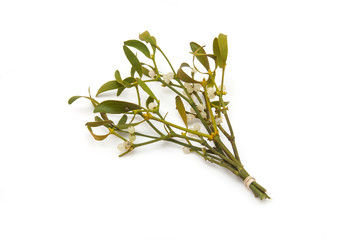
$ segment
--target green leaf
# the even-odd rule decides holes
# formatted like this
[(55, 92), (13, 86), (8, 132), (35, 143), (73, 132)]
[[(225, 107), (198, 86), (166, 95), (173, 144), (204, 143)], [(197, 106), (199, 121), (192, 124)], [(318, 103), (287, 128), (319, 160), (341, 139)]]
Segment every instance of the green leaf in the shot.
[(150, 96), (154, 99), (157, 99), (153, 92), (151, 90), (141, 79), (137, 79), (137, 81), (140, 87)]
[(118, 97), (124, 90), (125, 88), (122, 84), (122, 86), (118, 88), (117, 95)]
[(146, 101), (146, 105), (147, 109), (150, 103), (156, 101), (150, 96), (149, 96)]
[(102, 85), (99, 89), (96, 95), (97, 96), (101, 93), (111, 90), (117, 89), (121, 87), (122, 87), (124, 86), (117, 81), (115, 80), (112, 81), (109, 81)]
[(123, 101), (111, 100), (107, 100), (102, 102), (94, 109), (94, 113), (98, 112), (114, 114), (125, 113), (134, 110), (142, 109), (142, 107), (138, 105), (131, 103)]
[(136, 126), (142, 123), (143, 122), (145, 121), (140, 121), (142, 122), (133, 123), (123, 124), (119, 124), (115, 126), (117, 129), (126, 129), (131, 126)]
[(201, 83), (195, 80), (185, 73), (182, 69), (182, 67), (191, 67), (186, 63), (182, 63), (180, 67), (177, 72), (177, 76), (181, 81), (189, 83)]
[[(211, 104), (219, 108), (220, 106), (221, 108), (220, 103), (219, 101), (212, 101)], [(230, 102), (226, 101), (224, 102), (224, 106), (227, 106), (229, 103)]]
[(139, 39), (146, 42), (151, 44), (152, 46), (156, 46), (156, 41), (155, 37), (151, 36), (149, 32), (147, 31), (146, 31), (141, 34), (139, 34)]
[(75, 96), (71, 97), (68, 101), (69, 106), (71, 104), (78, 99), (82, 97), (83, 96)]
[(71, 104), (75, 101), (80, 98), (85, 98), (89, 100), (90, 100), (94, 107), (96, 107), (97, 104), (98, 106), (98, 102), (94, 99), (90, 97), (84, 96), (75, 96), (71, 97), (68, 101), (68, 104)]
[(100, 113), (100, 116), (105, 120), (109, 120), (106, 114), (107, 113)]
[(209, 63), (205, 50), (198, 44), (194, 42), (191, 42), (190, 45), (191, 49), (193, 52), (194, 56), (196, 56), (197, 60), (208, 70), (210, 70), (210, 67)]
[(120, 119), (117, 125), (120, 125), (125, 124), (128, 118), (126, 114), (124, 114)]
[(134, 77), (135, 75), (136, 70), (135, 69), (132, 65), (130, 73), (131, 77)]
[(135, 69), (137, 73), (138, 73), (141, 78), (142, 76), (142, 68), (140, 63), (138, 59), (134, 53), (125, 45), (124, 44), (123, 49), (125, 54), (127, 58), (131, 64)]
[(227, 35), (221, 34), (219, 34), (218, 39), (219, 49), (224, 66), (225, 68), (228, 52), (228, 46), (227, 39)]
[(176, 99), (176, 108), (178, 111), (180, 115), (186, 126), (187, 127), (188, 125), (186, 111), (183, 103), (180, 97), (181, 96), (176, 96), (175, 101)]
[(110, 131), (108, 134), (104, 135), (98, 135), (94, 134), (90, 126), (87, 127), (89, 131), (94, 138), (95, 140), (100, 141), (104, 140), (104, 139), (110, 135)]
[[(145, 76), (150, 77), (149, 74), (149, 69), (148, 69), (143, 66), (142, 65), (142, 71)], [(141, 64), (143, 65), (143, 63)]]
[(114, 75), (116, 80), (118, 83), (123, 84), (122, 77), (121, 79), (120, 72), (117, 70), (116, 70)]
[(220, 53), (218, 42), (218, 38), (214, 38), (213, 43), (213, 52), (216, 57), (216, 61), (215, 59), (216, 65), (217, 65), (221, 68), (223, 68), (223, 65)]
[(102, 121), (104, 120), (100, 117), (98, 116), (95, 116), (95, 121), (101, 122)]
[(91, 127), (95, 127), (102, 126), (110, 124), (113, 124), (113, 121), (109, 120), (106, 120), (104, 121), (87, 122), (86, 125), (86, 126)]
[(123, 81), (123, 85), (127, 88), (130, 88), (134, 86), (134, 85), (131, 84), (137, 81), (136, 80), (134, 77), (127, 77), (129, 78), (125, 78)]
[(227, 36), (223, 34), (219, 34), (218, 38), (215, 38), (213, 42), (213, 50), (214, 54), (216, 57), (216, 61), (217, 65), (221, 68), (223, 68), (225, 67), (228, 53)]
[(137, 80), (133, 77), (129, 77), (125, 79), (124, 78), (124, 82), (130, 84), (137, 82), (135, 81)]
[(125, 45), (133, 47), (142, 52), (146, 57), (151, 58), (149, 49), (147, 47), (145, 44), (137, 40), (129, 40), (124, 42)]

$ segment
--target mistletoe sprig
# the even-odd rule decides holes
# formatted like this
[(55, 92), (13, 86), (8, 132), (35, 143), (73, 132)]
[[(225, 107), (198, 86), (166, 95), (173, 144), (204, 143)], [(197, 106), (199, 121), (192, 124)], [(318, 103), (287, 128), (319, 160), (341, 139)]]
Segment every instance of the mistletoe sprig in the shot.
[[(228, 102), (223, 100), (226, 93), (224, 80), (228, 51), (227, 36), (221, 33), (213, 41), (213, 54), (207, 54), (204, 47), (194, 42), (190, 42), (191, 52), (193, 56), (192, 67), (187, 63), (182, 63), (176, 72), (166, 55), (158, 45), (155, 38), (146, 31), (138, 36), (140, 40), (129, 40), (124, 42), (123, 49), (125, 54), (131, 65), (130, 77), (122, 78), (119, 71), (115, 71), (115, 80), (109, 81), (102, 85), (95, 96), (111, 90), (117, 90), (117, 96), (134, 88), (137, 96), (137, 102), (114, 100), (107, 100), (99, 102), (90, 96), (74, 96), (69, 99), (69, 104), (80, 98), (88, 98), (94, 107), (95, 120), (85, 124), (95, 140), (102, 141), (110, 135), (118, 137), (122, 142), (117, 146), (121, 152), (120, 157), (140, 147), (161, 141), (165, 141), (181, 145), (185, 153), (195, 153), (207, 161), (225, 168), (241, 178), (246, 186), (260, 199), (270, 198), (263, 187), (258, 184), (248, 173), (241, 162), (235, 141), (234, 133), (228, 113)], [(174, 105), (182, 120), (183, 126), (166, 120), (160, 105), (161, 101), (150, 86), (156, 83), (175, 94)], [(168, 73), (162, 73), (158, 67), (157, 60), (159, 54), (165, 59), (172, 71)], [(104, 135), (96, 135), (92, 128), (102, 126), (108, 129), (108, 133)], [(140, 125), (148, 125), (154, 134), (145, 133), (138, 130)], [(119, 114), (119, 120), (116, 124), (108, 115)], [(152, 64), (141, 62), (138, 53), (147, 60)], [(141, 142), (137, 142), (137, 135), (148, 140)], [(142, 104), (141, 97), (146, 93), (146, 103)], [(164, 129), (160, 128), (159, 124), (163, 125)], [(216, 78), (219, 71), (221, 76)]]

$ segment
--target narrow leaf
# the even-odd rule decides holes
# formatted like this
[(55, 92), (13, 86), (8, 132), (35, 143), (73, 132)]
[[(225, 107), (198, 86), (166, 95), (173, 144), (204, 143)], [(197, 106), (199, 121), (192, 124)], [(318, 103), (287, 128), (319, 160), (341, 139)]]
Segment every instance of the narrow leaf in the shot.
[(219, 47), (218, 38), (214, 38), (213, 45), (213, 52), (216, 57), (216, 64), (221, 68), (225, 67), (224, 66), (223, 61), (221, 56)]
[[(107, 114), (103, 114), (102, 112), (101, 116), (105, 118), (103, 120), (101, 117), (97, 116), (95, 116), (95, 121), (98, 122), (108, 121), (109, 120), (106, 115)], [(109, 123), (111, 124), (104, 124), (104, 126), (108, 128), (113, 127), (113, 122)]]
[[(210, 66), (209, 63), (205, 50), (198, 44), (194, 42), (191, 42), (190, 45), (191, 49), (199, 62), (208, 70), (210, 70)], [(202, 54), (204, 55), (201, 55)]]
[(142, 68), (140, 63), (138, 59), (134, 53), (125, 45), (124, 44), (123, 49), (125, 54), (127, 58), (131, 64), (135, 69), (137, 73), (138, 73), (141, 78), (142, 76)]
[(142, 71), (145, 76), (150, 77), (149, 74), (149, 69), (148, 69), (143, 66), (142, 67)]
[(123, 85), (127, 88), (130, 88), (134, 86), (134, 85), (131, 84), (137, 81), (136, 80), (134, 77), (127, 77), (129, 78), (125, 78), (123, 81)]
[(136, 79), (133, 77), (129, 77), (125, 79), (124, 78), (124, 82), (130, 84), (134, 83), (135, 81), (136, 83)]
[(146, 42), (151, 44), (152, 46), (156, 46), (156, 41), (155, 37), (151, 36), (149, 32), (147, 31), (143, 32), (143, 33), (139, 35), (139, 39)]
[(119, 124), (115, 126), (117, 129), (126, 129), (131, 126), (136, 126), (142, 123), (143, 122), (145, 121), (140, 121), (142, 122), (133, 123), (123, 124)]
[(123, 82), (119, 71), (117, 70), (116, 70), (114, 75), (117, 82), (121, 84), (123, 84)]
[[(218, 101), (212, 101), (211, 104), (217, 107), (221, 107), (220, 104), (220, 102)], [(226, 101), (224, 102), (224, 106), (226, 106), (230, 103), (227, 101)]]
[(98, 112), (114, 114), (125, 113), (133, 110), (142, 109), (142, 107), (138, 105), (131, 103), (123, 101), (111, 100), (107, 100), (102, 102), (94, 109), (94, 113)]
[(147, 47), (145, 44), (137, 40), (129, 40), (124, 42), (125, 45), (133, 47), (142, 52), (146, 57), (151, 58), (149, 49)]
[(75, 96), (71, 97), (68, 101), (68, 104), (71, 104), (78, 99), (82, 97), (83, 96)]
[(181, 81), (191, 83), (199, 83), (199, 82), (195, 80), (185, 73), (182, 69), (182, 67), (186, 66), (190, 66), (186, 63), (182, 63), (180, 67), (177, 72), (177, 76)]
[(120, 119), (117, 125), (125, 124), (128, 118), (126, 114), (124, 114)]
[(102, 121), (104, 120), (100, 117), (98, 116), (95, 116), (95, 121), (101, 122)]
[(150, 103), (156, 101), (150, 96), (149, 96), (146, 101), (146, 105), (147, 109)]
[(135, 75), (136, 70), (135, 69), (132, 65), (130, 72), (131, 77), (134, 77)]
[(96, 95), (97, 96), (101, 93), (111, 90), (117, 89), (121, 87), (122, 87), (124, 86), (117, 81), (115, 80), (112, 81), (109, 81), (102, 85), (99, 89)]
[(117, 95), (118, 97), (124, 90), (125, 88), (122, 84), (122, 86), (118, 88)]
[(80, 98), (85, 98), (89, 100), (90, 100), (94, 107), (96, 107), (98, 104), (98, 102), (94, 99), (90, 97), (84, 96), (75, 96), (71, 97), (68, 101), (68, 104), (71, 104), (75, 101)]
[(154, 99), (157, 99), (153, 92), (151, 90), (141, 79), (137, 79), (137, 81), (140, 87), (150, 96)]
[(186, 126), (187, 127), (188, 125), (186, 111), (183, 103), (180, 97), (178, 96), (177, 95), (175, 99), (176, 101), (176, 108), (178, 111), (180, 115)]
[(100, 116), (105, 120), (109, 120), (106, 114), (107, 113), (100, 113)]
[(95, 127), (102, 126), (110, 124), (113, 124), (113, 121), (109, 120), (106, 120), (104, 121), (87, 122), (86, 125), (86, 126), (91, 127)]
[(222, 62), (225, 68), (228, 52), (228, 46), (227, 39), (227, 35), (221, 34), (219, 34), (218, 39), (219, 50), (221, 55), (222, 61)]
[(88, 129), (91, 134), (94, 138), (95, 140), (100, 141), (104, 140), (104, 139), (110, 135), (110, 133), (109, 133), (105, 135), (98, 135), (94, 134), (90, 126), (88, 126)]

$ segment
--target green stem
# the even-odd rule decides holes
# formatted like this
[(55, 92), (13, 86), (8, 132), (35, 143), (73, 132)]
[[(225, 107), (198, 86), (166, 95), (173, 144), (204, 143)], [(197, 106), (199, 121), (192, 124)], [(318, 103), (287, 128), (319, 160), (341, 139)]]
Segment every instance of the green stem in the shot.
[(208, 148), (211, 152), (220, 157), (225, 161), (227, 161), (227, 162), (235, 167), (235, 169), (239, 169), (237, 167), (239, 163), (229, 158), (212, 147), (204, 140), (204, 142), (202, 144)]
[(217, 127), (213, 113), (211, 108), (210, 101), (208, 97), (207, 91), (206, 86), (204, 90), (206, 105), (208, 112), (210, 115), (211, 120), (213, 124), (214, 131), (217, 132), (217, 130), (218, 132)]
[(110, 133), (118, 137), (124, 141), (127, 141), (127, 139), (126, 139), (120, 135), (115, 132), (115, 130), (111, 131), (110, 132)]
[(227, 156), (235, 161), (238, 161), (230, 151), (224, 144), (220, 139), (220, 137), (219, 136), (215, 136), (214, 138), (214, 142), (218, 143), (223, 151), (225, 152)]
[(196, 131), (186, 128), (182, 127), (162, 119), (158, 118), (152, 116), (151, 119), (165, 124), (168, 125), (169, 125), (180, 130), (194, 134), (200, 136), (208, 138), (211, 138), (211, 135)]
[(141, 143), (137, 144), (133, 144), (134, 148), (146, 145), (157, 142), (163, 140), (167, 139), (168, 138), (170, 137), (166, 135), (161, 137), (160, 137), (156, 139)]
[(200, 104), (203, 104), (203, 102), (201, 98), (200, 97), (197, 92), (192, 93), (195, 95)]
[(159, 46), (157, 46), (155, 47), (159, 50), (166, 60), (171, 68), (174, 74), (176, 74), (176, 73), (172, 65), (167, 57), (164, 53)]
[[(135, 132), (134, 135), (145, 137), (153, 139), (157, 139), (158, 138), (157, 136), (153, 136), (137, 132)], [(117, 132), (125, 133), (129, 133), (127, 131), (116, 129)]]
[(235, 154), (235, 158), (239, 160), (240, 162), (240, 159), (237, 148), (235, 141), (235, 139), (234, 135), (230, 135), (220, 124), (218, 127), (220, 130), (225, 136), (231, 144), (234, 154)]
[(138, 85), (135, 86), (136, 89), (138, 102), (138, 105), (141, 106), (141, 102), (140, 95), (138, 87)]
[[(156, 113), (159, 117), (160, 119), (165, 120), (163, 116), (161, 115), (159, 111), (156, 111)], [(174, 132), (170, 126), (166, 125), (166, 126), (170, 132)]]
[(160, 136), (164, 136), (165, 135), (148, 120), (146, 119), (145, 118), (143, 115), (141, 115), (145, 120), (153, 129), (153, 130), (159, 134)]
[(187, 136), (184, 136), (179, 134), (173, 133), (172, 136), (188, 140), (196, 142), (201, 144), (203, 141), (203, 140), (198, 139)]

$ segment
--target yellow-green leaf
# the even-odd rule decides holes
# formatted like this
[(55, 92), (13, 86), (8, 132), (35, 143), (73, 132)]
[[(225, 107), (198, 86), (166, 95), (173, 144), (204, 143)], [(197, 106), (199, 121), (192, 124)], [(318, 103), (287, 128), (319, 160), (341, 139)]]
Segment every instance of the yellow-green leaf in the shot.
[(228, 50), (227, 35), (221, 34), (219, 34), (218, 39), (219, 49), (224, 67), (226, 64), (227, 57), (228, 53)]
[(117, 89), (122, 87), (124, 86), (117, 81), (115, 80), (111, 81), (109, 81), (102, 85), (99, 89), (96, 95), (97, 96), (101, 93), (111, 90)]
[(227, 36), (223, 34), (219, 34), (218, 38), (215, 38), (213, 42), (213, 50), (214, 54), (216, 57), (216, 61), (217, 65), (221, 68), (223, 68), (225, 67), (228, 53)]
[(127, 120), (127, 116), (125, 113), (120, 119), (118, 123), (118, 125), (125, 124)]
[(78, 99), (82, 97), (83, 96), (75, 96), (71, 97), (68, 101), (68, 104), (71, 104)]
[(150, 103), (156, 101), (150, 96), (149, 96), (146, 101), (146, 105), (147, 109)]
[(101, 120), (103, 121), (88, 122), (87, 121), (86, 126), (91, 127), (95, 127), (102, 126), (110, 124), (113, 124), (113, 121), (109, 120)]
[(147, 84), (142, 81), (142, 80), (138, 78), (137, 81), (140, 87), (150, 96), (154, 99), (157, 99), (153, 92), (151, 90), (147, 85)]
[(124, 44), (123, 49), (125, 54), (127, 58), (136, 71), (139, 75), (141, 78), (142, 76), (142, 67), (138, 59), (134, 53), (125, 45)]
[(123, 86), (121, 87), (119, 87), (117, 92), (117, 96), (118, 96), (124, 91), (125, 87)]
[(131, 84), (137, 81), (136, 80), (134, 77), (128, 77), (123, 80), (123, 84), (126, 88), (130, 88), (134, 86), (134, 85)]
[(124, 124), (120, 124), (116, 125), (116, 128), (119, 129), (125, 129), (131, 126), (136, 126), (142, 123), (143, 122), (145, 121), (141, 121), (141, 122), (134, 123), (130, 123), (126, 124), (126, 123)]
[(182, 67), (191, 67), (186, 63), (182, 63), (180, 67), (177, 72), (177, 76), (181, 81), (191, 83), (200, 83), (192, 78), (182, 70)]
[(209, 63), (205, 50), (198, 44), (194, 42), (191, 42), (190, 45), (192, 51), (194, 55), (201, 64), (208, 70), (210, 70), (210, 66)]
[[(142, 66), (142, 71), (145, 76), (150, 77), (149, 74), (149, 69), (145, 68), (147, 67)], [(142, 65), (144, 65), (143, 62)]]
[(216, 60), (216, 65), (220, 67), (221, 68), (223, 68), (223, 63), (221, 57), (220, 51), (219, 49), (218, 38), (214, 38), (213, 43), (213, 52), (216, 57), (215, 62)]
[(186, 111), (183, 103), (180, 97), (178, 96), (177, 95), (175, 99), (176, 101), (176, 108), (178, 111), (180, 115), (186, 126), (187, 127), (188, 125)]
[(123, 82), (119, 71), (117, 70), (116, 69), (114, 76), (116, 80), (118, 83), (123, 84)]
[(98, 135), (94, 134), (90, 126), (87, 127), (89, 131), (94, 138), (95, 140), (100, 141), (104, 140), (104, 139), (110, 135), (110, 131), (108, 134), (104, 135)]
[(75, 101), (80, 98), (84, 98), (89, 99), (95, 108), (98, 103), (96, 100), (90, 97), (84, 96), (75, 96), (71, 97), (68, 101), (68, 104), (71, 104)]
[(125, 113), (134, 110), (142, 109), (142, 107), (138, 105), (131, 103), (123, 101), (113, 100), (108, 100), (101, 102), (94, 110), (95, 114), (97, 112), (114, 114)]
[[(211, 104), (212, 105), (218, 108), (221, 107), (220, 104), (220, 102), (218, 101), (212, 101)], [(227, 101), (223, 102), (224, 104), (224, 106), (226, 106), (230, 103)]]
[(156, 41), (155, 37), (151, 36), (149, 32), (147, 31), (143, 32), (143, 33), (139, 35), (139, 39), (146, 42), (151, 44), (152, 46), (156, 46)]
[(145, 44), (137, 40), (129, 40), (124, 42), (125, 45), (133, 47), (142, 52), (146, 57), (151, 58), (149, 49), (147, 47)]

